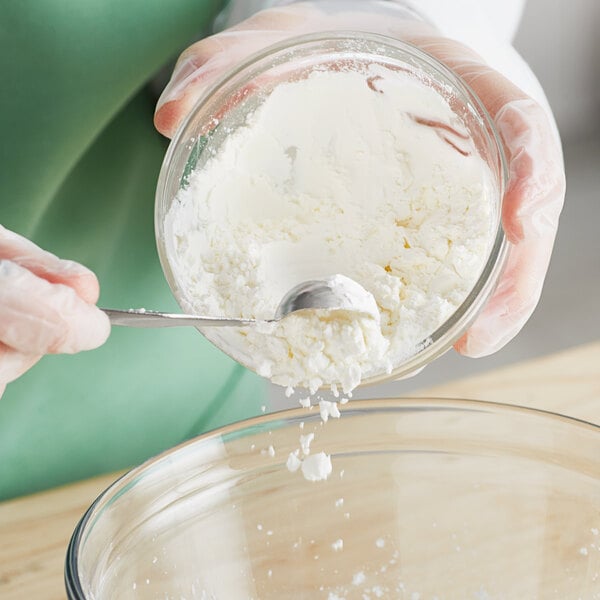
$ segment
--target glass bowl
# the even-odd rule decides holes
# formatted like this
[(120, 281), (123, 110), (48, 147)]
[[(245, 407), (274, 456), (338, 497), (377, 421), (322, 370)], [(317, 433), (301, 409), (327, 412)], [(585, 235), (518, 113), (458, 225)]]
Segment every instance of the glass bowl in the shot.
[[(280, 83), (299, 80), (314, 71), (331, 69), (360, 70), (372, 65), (381, 65), (392, 71), (401, 71), (408, 77), (433, 89), (448, 102), (465, 135), (464, 139), (489, 167), (493, 181), (493, 230), (481, 271), (470, 292), (451, 316), (425, 339), (419, 341), (416, 354), (405, 358), (389, 373), (382, 371), (362, 380), (364, 384), (409, 376), (448, 350), (470, 325), (494, 289), (505, 262), (507, 245), (501, 225), (501, 207), (507, 173), (502, 146), (492, 121), (479, 99), (456, 75), (437, 60), (412, 45), (387, 37), (359, 32), (328, 32), (302, 36), (269, 48), (253, 57), (230, 73), (201, 97), (172, 140), (163, 163), (157, 187), (155, 217), (157, 246), (163, 270), (173, 294), (184, 311), (191, 312), (193, 302), (186, 298), (186, 290), (178, 281), (171, 259), (175, 254), (174, 243), (166, 228), (166, 218), (179, 190), (186, 185), (191, 171), (198, 169), (227, 141), (229, 135), (246, 122), (246, 118), (259, 106)], [(222, 350), (246, 367), (253, 368), (253, 357), (232, 340), (232, 332), (217, 328), (203, 328), (204, 335)], [(322, 275), (310, 276), (311, 264), (302, 265), (303, 279), (311, 279)]]
[[(600, 427), (553, 414), (477, 401), (410, 399), (350, 402), (339, 419), (322, 424), (317, 411), (289, 410), (229, 426), (181, 445), (137, 467), (107, 489), (89, 509), (73, 533), (66, 561), (66, 586), (70, 600), (145, 599), (336, 599), (340, 598), (453, 599), (537, 598), (562, 600), (600, 598)], [(310, 450), (330, 453), (334, 470), (326, 481), (311, 482), (285, 468), (288, 454), (297, 448), (300, 434), (316, 434)]]

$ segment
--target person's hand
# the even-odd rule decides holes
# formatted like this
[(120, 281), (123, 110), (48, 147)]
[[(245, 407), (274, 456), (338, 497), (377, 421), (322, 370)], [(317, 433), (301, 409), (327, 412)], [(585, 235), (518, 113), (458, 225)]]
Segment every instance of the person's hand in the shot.
[(110, 326), (107, 316), (95, 306), (99, 293), (98, 281), (92, 272), (75, 262), (60, 259), (40, 248), (28, 240), (0, 226), (0, 397), (8, 383), (19, 377), (39, 360), (44, 354), (63, 353), (73, 353), (94, 348), (104, 343), (110, 332)]
[(488, 66), (474, 51), (456, 41), (443, 38), (426, 24), (407, 20), (392, 2), (347, 1), (346, 2), (322, 0), (317, 2), (302, 2), (261, 12), (236, 27), (195, 43), (181, 55), (170, 82), (159, 100), (155, 115), (155, 125), (160, 132), (170, 138), (205, 89), (228, 70), (253, 53), (286, 38), (308, 32), (356, 29), (387, 35), (409, 42), (429, 53), (448, 66), (468, 84), (480, 98), (493, 119), (504, 144), (510, 175), (504, 199), (502, 221), (509, 244), (509, 255), (505, 271), (494, 293), (472, 326), (455, 345), (456, 350), (467, 356), (483, 356), (497, 351), (518, 333), (532, 313), (539, 299), (551, 254), (565, 191), (564, 167), (559, 139), (547, 114), (537, 103), (502, 75)]

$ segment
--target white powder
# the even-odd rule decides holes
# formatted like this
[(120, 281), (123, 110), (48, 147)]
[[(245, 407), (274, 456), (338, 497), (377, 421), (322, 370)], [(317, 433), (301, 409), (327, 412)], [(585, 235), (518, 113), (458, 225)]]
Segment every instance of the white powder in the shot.
[(359, 571), (353, 575), (352, 582), (353, 586), (358, 586), (365, 582), (366, 578), (364, 573), (363, 571)]
[(324, 400), (321, 400), (319, 403), (320, 415), (323, 422), (328, 422), (329, 417), (336, 418), (340, 418), (340, 412), (336, 402), (332, 402)]
[(343, 550), (343, 540), (341, 539), (337, 539), (332, 545), (333, 550), (335, 551), (339, 551)]
[(299, 440), (302, 452), (305, 456), (310, 454), (310, 445), (314, 438), (314, 433), (310, 433), (308, 434), (300, 436)]
[(298, 456), (298, 450), (289, 454), (286, 464), (287, 469), (291, 472), (295, 472), (301, 468), (302, 462)]
[(478, 156), (460, 121), (439, 94), (402, 73), (371, 64), (364, 71), (315, 72), (303, 80), (282, 84), (214, 151), (205, 150), (201, 158), (206, 161), (189, 176), (189, 185), (178, 194), (164, 224), (168, 258), (187, 311), (218, 316), (271, 319), (284, 293), (302, 281), (343, 273), (374, 295), (381, 321), (354, 314), (296, 313), (273, 327), (206, 328), (205, 335), (237, 360), (277, 384), (291, 388), (301, 386), (313, 393), (324, 384), (350, 393), (363, 379), (385, 374), (421, 349), (433, 332), (454, 312), (470, 291), (489, 252), (493, 220), (492, 199), (495, 190), (490, 171)]
[(303, 476), (310, 481), (320, 481), (328, 478), (332, 471), (332, 466), (330, 456), (321, 451), (320, 453), (308, 456), (302, 462), (301, 468)]

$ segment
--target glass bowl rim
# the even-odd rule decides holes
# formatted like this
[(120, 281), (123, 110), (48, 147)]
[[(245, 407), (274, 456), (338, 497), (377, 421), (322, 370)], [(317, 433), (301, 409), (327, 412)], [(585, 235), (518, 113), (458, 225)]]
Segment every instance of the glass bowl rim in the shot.
[[(461, 98), (473, 107), (481, 121), (481, 129), (485, 134), (487, 143), (492, 145), (497, 153), (499, 176), (498, 200), (500, 217), (488, 255), (478, 278), (465, 298), (449, 317), (437, 327), (411, 357), (403, 361), (389, 373), (383, 373), (363, 379), (360, 387), (403, 378), (414, 374), (450, 349), (474, 321), (485, 303), (492, 295), (507, 263), (509, 245), (502, 224), (501, 214), (509, 174), (507, 161), (501, 137), (490, 114), (472, 88), (442, 62), (432, 55), (412, 44), (389, 36), (361, 31), (337, 30), (297, 35), (271, 45), (253, 54), (228, 71), (201, 94), (188, 114), (180, 124), (169, 145), (161, 166), (156, 189), (154, 218), (156, 244), (162, 270), (172, 294), (181, 308), (180, 295), (173, 271), (169, 262), (160, 216), (164, 202), (173, 202), (167, 193), (172, 175), (170, 171), (176, 156), (191, 138), (196, 138), (197, 134), (194, 130), (194, 119), (216, 93), (235, 83), (237, 78), (266, 60), (295, 49), (332, 41), (353, 43), (362, 42), (377, 44), (393, 49), (425, 64), (460, 94)], [(271, 65), (261, 65), (261, 73), (269, 69)]]
[[(234, 433), (238, 433), (273, 422), (289, 421), (297, 417), (306, 416), (306, 408), (294, 408), (261, 415), (229, 424), (194, 437), (163, 451), (124, 473), (100, 493), (85, 512), (77, 524), (70, 539), (65, 559), (64, 576), (65, 586), (69, 600), (89, 600), (84, 594), (78, 575), (79, 552), (86, 527), (97, 507), (104, 501), (110, 499), (132, 480), (150, 467), (192, 445), (205, 443), (213, 439)], [(409, 407), (449, 409), (468, 412), (475, 410), (487, 411), (492, 414), (519, 415), (527, 415), (548, 423), (558, 422), (574, 431), (583, 430), (597, 435), (600, 443), (600, 425), (580, 418), (565, 415), (558, 412), (515, 404), (470, 399), (427, 397), (402, 397), (359, 400), (352, 400), (345, 408), (346, 412), (376, 413), (386, 410), (401, 411)], [(600, 472), (597, 479), (600, 483)]]

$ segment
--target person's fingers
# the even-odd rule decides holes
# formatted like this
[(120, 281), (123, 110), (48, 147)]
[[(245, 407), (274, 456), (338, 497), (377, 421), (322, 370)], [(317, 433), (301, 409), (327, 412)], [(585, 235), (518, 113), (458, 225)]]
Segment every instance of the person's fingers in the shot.
[(511, 245), (505, 271), (497, 288), (473, 324), (454, 346), (459, 353), (472, 357), (481, 357), (494, 353), (505, 345), (519, 332), (534, 310), (539, 300), (545, 275), (551, 255), (554, 235), (548, 232), (547, 236), (528, 238), (516, 245)]
[(10, 383), (22, 375), (36, 363), (40, 360), (41, 355), (26, 354), (18, 351), (0, 342), (0, 398), (5, 388), (6, 384)]
[(292, 37), (313, 32), (358, 29), (400, 38), (408, 31), (423, 33), (431, 31), (431, 26), (407, 19), (404, 9), (395, 3), (355, 0), (343, 2), (336, 0), (319, 0), (319, 2), (299, 2), (286, 6), (262, 11), (236, 26), (195, 43), (182, 53), (171, 79), (158, 101), (154, 119), (156, 128), (167, 137), (172, 137), (179, 126), (205, 91), (223, 75), (253, 54), (276, 43)]
[(527, 226), (533, 230), (528, 234), (535, 234), (536, 227), (542, 223), (556, 230), (564, 199), (565, 179), (561, 146), (548, 118), (542, 107), (501, 74), (491, 68), (471, 49), (453, 40), (419, 36), (410, 40), (445, 64), (464, 80), (477, 95), (493, 119), (504, 146), (509, 168), (509, 180), (503, 203), (503, 226), (509, 242), (516, 243), (525, 238)]
[(171, 80), (163, 92), (158, 102), (154, 118), (155, 128), (166, 137), (172, 137), (180, 124), (191, 110), (204, 91), (226, 72), (252, 54), (289, 36), (287, 31), (268, 31), (238, 30), (215, 35), (194, 45), (186, 57), (180, 60)]
[(534, 310), (540, 297), (553, 246), (565, 192), (564, 170), (559, 149), (551, 138), (546, 117), (539, 105), (529, 98), (510, 102), (496, 113), (496, 125), (504, 141), (509, 159), (509, 180), (504, 199), (503, 224), (510, 244), (508, 264), (497, 289), (473, 325), (455, 347), (462, 354), (474, 357), (490, 354), (501, 348), (518, 333)]
[(237, 26), (199, 41), (185, 50), (177, 61), (171, 78), (158, 101), (154, 119), (156, 129), (168, 137), (172, 137), (180, 123), (190, 111), (203, 92), (226, 72), (254, 53), (290, 36), (295, 26), (299, 26), (303, 18), (296, 8), (287, 7), (287, 9), (276, 8), (259, 12)]
[(509, 179), (504, 198), (503, 217), (503, 225), (509, 241), (516, 243), (535, 237), (543, 237), (552, 246), (564, 200), (565, 190), (565, 175), (560, 144), (554, 139), (549, 122), (543, 109), (532, 98), (511, 101), (496, 113), (495, 122), (506, 148), (509, 162)]
[(54, 255), (40, 248), (29, 240), (13, 232), (6, 229), (0, 225), (0, 260), (5, 259), (18, 264), (40, 277), (51, 283), (57, 283), (66, 285), (74, 289), (84, 302), (93, 303), (97, 302), (99, 295), (99, 285), (95, 274), (82, 265), (73, 261), (60, 259)]
[(560, 142), (543, 108), (506, 78), (485, 64), (476, 53), (458, 42), (441, 38), (419, 37), (411, 41), (444, 63), (466, 82), (480, 99), (492, 118), (503, 144), (508, 164), (509, 178), (503, 200), (502, 224), (510, 246), (507, 266), (494, 293), (473, 325), (454, 346), (460, 353), (474, 357), (488, 355), (500, 349), (518, 333), (532, 313), (539, 300), (551, 254), (565, 192), (564, 167)]
[(110, 332), (108, 316), (94, 305), (86, 302), (69, 286), (59, 283), (52, 283), (45, 279), (37, 276), (26, 268), (10, 260), (0, 260), (0, 342), (22, 353), (32, 355), (42, 355), (48, 353), (73, 353), (98, 347), (105, 342)]

